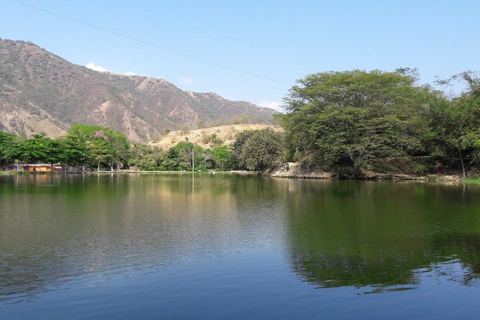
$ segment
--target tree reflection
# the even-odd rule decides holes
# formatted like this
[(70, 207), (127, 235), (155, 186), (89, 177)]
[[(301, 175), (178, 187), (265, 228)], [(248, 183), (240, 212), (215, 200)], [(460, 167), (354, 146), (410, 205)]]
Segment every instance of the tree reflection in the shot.
[(39, 294), (77, 283), (89, 283), (150, 270), (155, 271), (177, 263), (240, 251), (260, 243), (272, 241), (270, 229), (277, 225), (275, 213), (281, 203), (278, 197), (280, 186), (272, 180), (218, 174), (197, 176), (194, 180), (190, 174), (179, 175), (109, 176), (12, 176), (0, 181), (0, 204), (0, 301), (13, 302), (35, 299)]
[[(288, 250), (292, 268), (303, 280), (325, 288), (344, 286), (371, 287), (374, 292), (413, 288), (420, 283), (422, 273), (438, 269), (443, 276), (466, 285), (477, 285), (480, 272), (480, 218), (479, 204), (475, 200), (477, 191), (470, 189), (465, 193), (461, 188), (415, 184), (333, 182), (328, 184), (324, 183), (309, 182), (296, 185), (293, 192), (288, 193), (289, 218), (288, 223), (289, 233)], [(446, 266), (446, 262), (460, 265), (453, 269)], [(456, 273), (458, 268), (462, 270), (460, 278)]]

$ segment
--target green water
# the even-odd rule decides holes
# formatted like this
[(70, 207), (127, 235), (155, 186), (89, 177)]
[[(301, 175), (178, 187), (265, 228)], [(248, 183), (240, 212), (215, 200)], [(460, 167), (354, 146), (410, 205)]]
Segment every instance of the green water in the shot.
[(30, 318), (79, 319), (88, 318), (205, 319), (245, 318), (406, 319), (438, 319), (475, 318), (480, 310), (480, 188), (471, 186), (432, 185), (413, 183), (293, 180), (242, 177), (227, 174), (179, 175), (131, 175), (71, 176), (39, 175), (0, 176), (0, 319)]

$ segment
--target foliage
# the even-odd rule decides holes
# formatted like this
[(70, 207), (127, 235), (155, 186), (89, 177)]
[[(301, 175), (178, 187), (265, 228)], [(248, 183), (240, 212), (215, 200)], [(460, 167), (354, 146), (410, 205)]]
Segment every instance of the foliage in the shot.
[(0, 132), (0, 164), (4, 163), (5, 164), (6, 164), (11, 160), (14, 158), (15, 148), (15, 136), (11, 134), (1, 131)]
[(59, 139), (63, 153), (63, 163), (69, 165), (78, 166), (87, 163), (89, 158), (89, 154), (86, 147), (86, 142), (81, 140), (75, 139), (71, 136), (66, 136)]
[(470, 158), (478, 162), (480, 157), (479, 153), (480, 149), (480, 96), (478, 89), (479, 78), (472, 78), (471, 73), (464, 73), (456, 76), (462, 76), (469, 84), (469, 90), (452, 99), (448, 99), (442, 92), (435, 92), (428, 105), (429, 115), (430, 137), (432, 144), (437, 147), (444, 156), (457, 157), (457, 155), (460, 162), (464, 178), (466, 175), (464, 159)]
[(213, 158), (215, 162), (215, 166), (219, 166), (217, 167), (221, 170), (224, 170), (226, 168), (234, 168), (238, 165), (237, 164), (232, 156), (232, 152), (231, 151), (228, 147), (223, 145), (220, 146), (220, 145), (213, 148), (212, 151)]
[(176, 153), (177, 157), (171, 160), (175, 160), (176, 168), (183, 170), (189, 170), (191, 169), (193, 164), (192, 162), (192, 158), (194, 147), (192, 143), (188, 142), (180, 142), (175, 146), (172, 148), (176, 150), (175, 155)]
[(71, 127), (66, 137), (66, 141), (72, 144), (76, 144), (78, 148), (77, 152), (84, 156), (84, 160), (93, 165), (97, 165), (99, 171), (102, 164), (109, 166), (111, 170), (122, 167), (125, 162), (126, 164), (129, 154), (129, 144), (125, 136), (121, 133), (105, 127), (93, 125), (74, 124)]
[(59, 142), (47, 137), (43, 135), (34, 135), (32, 138), (21, 141), (16, 145), (16, 158), (24, 163), (38, 163), (43, 162), (52, 164), (53, 163), (62, 162), (63, 156), (61, 146)]
[[(203, 136), (203, 143), (210, 143), (210, 148), (204, 149), (186, 140), (165, 151), (145, 144), (130, 146), (123, 134), (102, 126), (73, 124), (67, 135), (55, 140), (42, 135), (36, 135), (28, 139), (19, 137), (0, 131), (0, 164), (12, 162), (35, 163), (60, 163), (77, 166), (85, 164), (113, 170), (129, 165), (136, 166), (142, 170), (244, 169), (262, 172), (282, 160), (300, 162), (303, 169), (311, 170), (318, 168), (336, 172), (338, 177), (362, 177), (363, 170), (411, 172), (422, 174), (435, 170), (438, 174), (461, 167), (465, 176), (468, 165), (480, 164), (480, 75), (466, 71), (447, 80), (438, 80), (437, 84), (446, 88), (453, 80), (461, 80), (467, 84), (467, 90), (453, 97), (427, 86), (416, 86), (417, 72), (404, 67), (393, 72), (371, 71), (326, 72), (309, 75), (293, 86), (285, 99), (287, 114), (275, 116), (275, 121), (281, 121), (285, 129), (285, 134), (270, 130), (246, 131), (238, 135), (232, 147), (223, 145), (216, 133)], [(393, 165), (393, 162), (405, 162), (401, 166)]]
[(156, 147), (152, 147), (145, 144), (137, 144), (132, 147), (130, 156), (128, 162), (129, 165), (134, 165), (138, 166), (140, 170), (144, 170), (149, 171), (158, 170), (163, 162), (165, 157), (165, 153), (160, 149)]
[(263, 129), (265, 130), (247, 131), (243, 132), (238, 135), (236, 140), (233, 145), (233, 155), (237, 160), (240, 167), (248, 170), (255, 171), (259, 174), (268, 168), (272, 166), (281, 159), (284, 153), (283, 139), (283, 135), (270, 129)]
[[(0, 162), (17, 160), (24, 163), (59, 163), (76, 166), (83, 165), (96, 166), (98, 170), (109, 165), (111, 171), (120, 168), (125, 164), (136, 166), (141, 170), (149, 171), (158, 170), (191, 170), (194, 164), (196, 170), (211, 170), (218, 169), (222, 170), (238, 168), (238, 160), (232, 156), (232, 151), (227, 145), (213, 144), (212, 149), (205, 149), (188, 141), (180, 142), (173, 147), (166, 151), (144, 144), (137, 144), (130, 147), (123, 134), (101, 126), (75, 124), (71, 127), (68, 134), (56, 140), (51, 139), (43, 135), (36, 135), (29, 139), (20, 139), (8, 133), (0, 132)], [(273, 133), (269, 136), (265, 134), (263, 143), (265, 150), (269, 150), (269, 142), (271, 138), (274, 146), (281, 139)]]
[(469, 185), (471, 185), (480, 186), (480, 178), (476, 177), (471, 177), (473, 178), (468, 178), (462, 179), (462, 183)]
[(359, 178), (362, 169), (368, 169), (374, 158), (397, 156), (422, 152), (422, 139), (427, 129), (422, 118), (423, 114), (421, 107), (428, 96), (427, 88), (415, 86), (415, 76), (401, 72), (362, 71), (356, 70), (348, 72), (329, 72), (313, 74), (298, 81), (298, 85), (294, 86), (285, 100), (288, 113), (282, 117), (287, 133), (287, 137), (294, 149), (300, 151), (305, 155), (313, 154), (316, 165), (332, 169), (341, 175), (353, 175)]
[(421, 164), (415, 164), (414, 163), (413, 168), (414, 173), (418, 174), (423, 175), (427, 173), (429, 168), (425, 165)]
[(165, 158), (163, 162), (163, 166), (168, 170), (191, 170), (193, 165), (193, 160), (195, 164), (195, 168), (200, 170), (206, 168), (205, 163), (205, 150), (199, 146), (195, 146), (190, 142), (179, 142), (175, 146), (170, 148), (166, 153)]

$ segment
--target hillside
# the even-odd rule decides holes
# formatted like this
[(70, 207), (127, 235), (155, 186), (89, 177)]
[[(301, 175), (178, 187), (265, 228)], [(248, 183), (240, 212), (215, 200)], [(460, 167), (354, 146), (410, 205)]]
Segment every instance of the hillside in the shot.
[(166, 130), (173, 130), (234, 123), (268, 123), (275, 110), (263, 108), (247, 102), (227, 100), (214, 93), (203, 93), (185, 92), (163, 79), (158, 79), (142, 76), (130, 76), (98, 72), (71, 63), (31, 43), (0, 39), (0, 129), (19, 135), (28, 137), (36, 133), (44, 133), (51, 137), (55, 137), (64, 134), (72, 123), (96, 124), (110, 127), (125, 134), (131, 142), (136, 142), (153, 140), (165, 134)]
[(235, 140), (236, 135), (243, 131), (252, 130), (260, 130), (270, 128), (276, 131), (282, 130), (281, 128), (269, 125), (253, 124), (239, 124), (237, 125), (231, 125), (214, 127), (192, 130), (173, 131), (169, 133), (157, 140), (149, 143), (150, 145), (158, 147), (165, 150), (176, 145), (178, 143), (187, 141), (205, 148), (209, 148), (214, 142), (223, 143), (221, 144), (231, 145)]

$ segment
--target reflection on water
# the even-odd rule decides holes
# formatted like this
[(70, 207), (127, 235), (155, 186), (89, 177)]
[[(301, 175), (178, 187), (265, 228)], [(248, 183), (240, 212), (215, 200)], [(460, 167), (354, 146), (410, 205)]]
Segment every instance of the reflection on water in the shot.
[(288, 194), (289, 220), (289, 253), (292, 266), (302, 279), (316, 284), (320, 287), (337, 287), (341, 286), (372, 287), (372, 292), (416, 288), (419, 284), (420, 273), (449, 274), (451, 269), (461, 269), (462, 276), (456, 274), (450, 278), (465, 285), (477, 284), (480, 267), (480, 206), (476, 199), (478, 190), (466, 190), (460, 187), (435, 186), (420, 184), (404, 184), (364, 182), (346, 182), (320, 183), (302, 181), (295, 186), (295, 192)]
[(282, 209), (281, 199), (274, 197), (277, 192), (275, 186), (255, 179), (240, 179), (223, 175), (209, 176), (193, 181), (189, 175), (132, 177), (126, 176), (32, 176), (9, 176), (1, 183), (0, 246), (0, 279), (0, 299), (30, 298), (37, 294), (76, 281), (99, 281), (108, 276), (155, 268), (190, 260), (216, 257), (243, 250), (261, 243), (265, 245), (278, 241), (272, 231), (280, 223), (275, 218), (277, 211)]
[[(136, 175), (70, 176), (38, 175), (0, 176), (0, 305), (28, 301), (34, 302), (49, 293), (67, 289), (102, 287), (105, 282), (118, 284), (142, 274), (166, 274), (170, 267), (208, 264), (210, 268), (198, 276), (198, 285), (209, 289), (218, 277), (216, 268), (237, 255), (244, 259), (229, 265), (228, 282), (217, 289), (222, 294), (236, 292), (239, 283), (260, 282), (259, 277), (276, 276), (268, 286), (241, 291), (254, 302), (277, 294), (280, 285), (286, 300), (293, 301), (301, 295), (281, 285), (291, 280), (309, 285), (301, 289), (303, 293), (320, 288), (354, 288), (357, 293), (380, 293), (422, 289), (432, 284), (451, 281), (463, 286), (478, 287), (480, 270), (480, 213), (479, 190), (475, 188), (418, 184), (260, 179), (255, 177), (240, 177), (223, 174), (197, 176), (193, 180), (191, 175)], [(180, 289), (189, 274), (174, 280)], [(136, 293), (140, 297), (148, 291), (146, 286)], [(171, 296), (180, 296), (179, 292), (172, 291)], [(433, 290), (447, 288), (442, 284)], [(282, 273), (283, 268), (291, 272)]]

